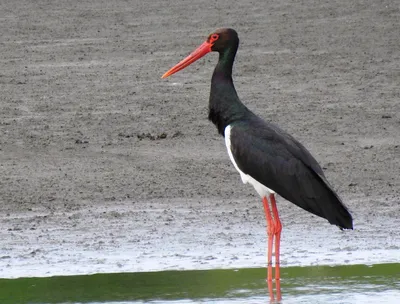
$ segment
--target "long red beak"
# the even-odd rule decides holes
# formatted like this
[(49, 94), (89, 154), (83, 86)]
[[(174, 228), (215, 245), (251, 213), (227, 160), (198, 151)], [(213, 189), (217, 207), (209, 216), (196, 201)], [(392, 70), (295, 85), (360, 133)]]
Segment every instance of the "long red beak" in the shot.
[(206, 41), (203, 43), (188, 56), (169, 70), (160, 78), (165, 78), (183, 69), (202, 57), (213, 50), (211, 50), (212, 44)]

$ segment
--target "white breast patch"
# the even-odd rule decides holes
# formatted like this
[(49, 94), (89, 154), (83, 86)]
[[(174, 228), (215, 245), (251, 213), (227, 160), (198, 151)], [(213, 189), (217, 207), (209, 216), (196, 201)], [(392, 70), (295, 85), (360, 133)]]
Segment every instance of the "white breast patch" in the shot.
[(233, 156), (231, 149), (231, 141), (230, 139), (232, 126), (230, 125), (229, 125), (225, 128), (224, 133), (226, 146), (229, 157), (235, 168), (240, 174), (242, 181), (244, 184), (249, 183), (254, 187), (257, 192), (262, 198), (270, 194), (275, 193), (274, 191), (268, 188), (259, 182), (249, 175), (242, 172), (237, 165)]

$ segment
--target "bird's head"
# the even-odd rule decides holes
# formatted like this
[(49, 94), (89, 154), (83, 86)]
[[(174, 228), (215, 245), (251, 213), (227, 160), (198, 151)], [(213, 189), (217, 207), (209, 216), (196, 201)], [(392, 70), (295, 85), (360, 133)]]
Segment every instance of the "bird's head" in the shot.
[(211, 51), (222, 52), (230, 47), (232, 43), (238, 41), (238, 36), (237, 32), (233, 29), (229, 28), (221, 28), (210, 34), (205, 42), (209, 42), (211, 45)]
[(227, 49), (233, 44), (237, 45), (239, 40), (238, 35), (236, 31), (230, 28), (222, 28), (217, 30), (209, 35), (205, 42), (204, 42), (188, 56), (165, 73), (161, 78), (165, 78), (183, 69), (204, 56), (208, 53), (214, 51), (221, 53)]

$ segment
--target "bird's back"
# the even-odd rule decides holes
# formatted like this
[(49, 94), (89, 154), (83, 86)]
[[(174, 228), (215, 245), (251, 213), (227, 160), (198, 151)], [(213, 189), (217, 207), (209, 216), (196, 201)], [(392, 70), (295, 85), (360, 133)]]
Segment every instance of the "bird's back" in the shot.
[(274, 124), (268, 123), (251, 113), (247, 118), (232, 123), (230, 135), (231, 151), (236, 163), (240, 170), (274, 191), (289, 201), (314, 214), (327, 219), (330, 223), (346, 229), (352, 229), (352, 218), (346, 207), (328, 182), (319, 164), (305, 147), (295, 139)]

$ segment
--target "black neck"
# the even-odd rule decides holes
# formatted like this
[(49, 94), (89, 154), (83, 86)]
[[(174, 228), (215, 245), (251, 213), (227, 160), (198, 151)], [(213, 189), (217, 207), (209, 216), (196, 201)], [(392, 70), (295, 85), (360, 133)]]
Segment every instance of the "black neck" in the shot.
[(209, 106), (209, 118), (216, 126), (220, 134), (224, 136), (224, 131), (226, 127), (233, 122), (244, 118), (251, 113), (242, 103), (239, 98), (235, 89), (232, 79), (232, 68), (238, 45), (234, 45), (230, 48), (228, 48), (219, 54), (219, 60), (214, 71), (212, 78)]

